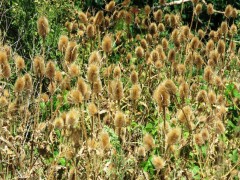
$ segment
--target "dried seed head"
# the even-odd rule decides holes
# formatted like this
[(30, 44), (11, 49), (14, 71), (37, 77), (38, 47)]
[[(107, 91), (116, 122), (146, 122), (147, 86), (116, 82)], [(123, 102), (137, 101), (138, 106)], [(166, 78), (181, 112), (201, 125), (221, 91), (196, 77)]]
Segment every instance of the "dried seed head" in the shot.
[(221, 30), (223, 34), (227, 34), (228, 32), (228, 25), (226, 21), (225, 21), (221, 23)]
[(170, 51), (168, 53), (168, 59), (172, 64), (175, 60), (176, 56), (176, 51), (174, 49), (170, 49)]
[(170, 96), (168, 91), (166, 87), (162, 84), (160, 84), (155, 90), (153, 96), (153, 98), (157, 103), (159, 107), (159, 108), (168, 107), (170, 103)]
[(189, 86), (186, 82), (182, 82), (179, 88), (180, 97), (183, 101), (184, 100), (188, 97), (189, 93)]
[(17, 93), (21, 93), (24, 89), (25, 85), (25, 78), (23, 77), (18, 77), (15, 83), (14, 91)]
[(125, 126), (125, 116), (122, 112), (118, 111), (115, 115), (115, 119), (114, 122), (115, 127), (121, 128)]
[(214, 42), (211, 38), (207, 43), (206, 46), (206, 52), (210, 53), (214, 48)]
[(156, 22), (161, 22), (163, 13), (162, 10), (159, 9), (158, 11), (154, 13), (154, 18)]
[(65, 61), (69, 63), (70, 63), (74, 62), (77, 58), (78, 52), (78, 47), (76, 42), (74, 41), (70, 41), (68, 44), (65, 55)]
[(181, 129), (179, 128), (175, 128), (171, 130), (170, 131), (167, 135), (166, 138), (167, 145), (169, 146), (174, 144), (177, 143), (177, 142), (179, 139), (181, 135)]
[(159, 0), (160, 5), (164, 5), (166, 2), (166, 0)]
[(117, 79), (119, 79), (121, 76), (121, 70), (119, 66), (117, 66), (119, 65), (115, 66), (113, 73), (113, 77)]
[(236, 25), (234, 24), (232, 24), (230, 28), (230, 33), (233, 35), (237, 34), (238, 30)]
[(8, 64), (6, 63), (8, 62), (7, 53), (5, 51), (0, 51), (0, 65)]
[(7, 106), (9, 102), (8, 101), (6, 97), (5, 96), (1, 96), (0, 99), (0, 106), (1, 108)]
[(94, 23), (95, 25), (100, 26), (102, 23), (104, 19), (104, 15), (103, 11), (98, 11), (94, 19)]
[(49, 24), (47, 18), (44, 16), (42, 16), (38, 19), (37, 24), (38, 33), (44, 40), (50, 31), (49, 26)]
[(202, 39), (204, 38), (205, 34), (205, 32), (201, 29), (199, 29), (198, 32), (199, 38)]
[[(165, 49), (165, 52), (168, 48), (168, 44), (169, 46), (168, 40), (165, 38), (163, 38), (162, 41), (162, 47), (164, 51)], [(160, 55), (163, 51), (160, 51), (162, 52), (159, 52)]]
[(33, 89), (32, 79), (31, 75), (27, 73), (27, 74), (24, 75), (25, 83), (25, 87), (23, 88), (27, 91), (25, 92), (31, 92)]
[(95, 116), (98, 112), (98, 110), (96, 106), (93, 102), (92, 102), (88, 104), (88, 109), (90, 116)]
[(170, 79), (168, 79), (164, 81), (163, 84), (167, 90), (170, 95), (176, 95), (177, 91), (177, 88), (173, 81)]
[(197, 37), (193, 37), (190, 43), (190, 45), (191, 49), (196, 50), (199, 46), (199, 39)]
[(85, 96), (85, 95), (87, 91), (87, 86), (84, 80), (82, 79), (84, 78), (78, 78), (77, 85), (78, 90), (80, 91), (83, 96)]
[(72, 78), (75, 77), (79, 76), (80, 72), (79, 68), (77, 64), (72, 63), (69, 68), (68, 71), (68, 72), (71, 78), (72, 76)]
[(225, 127), (222, 121), (218, 120), (215, 122), (215, 129), (217, 134), (223, 134), (225, 131)]
[(145, 49), (147, 49), (148, 45), (146, 40), (145, 39), (141, 39), (140, 43), (142, 48)]
[(232, 18), (235, 18), (233, 19), (237, 18), (238, 14), (238, 12), (236, 8), (233, 8), (232, 13)]
[(71, 89), (70, 95), (71, 99), (74, 104), (78, 104), (82, 103), (83, 99), (82, 93), (78, 90), (76, 89), (72, 90)]
[(154, 63), (158, 61), (159, 59), (159, 54), (157, 50), (152, 50), (154, 51), (151, 51), (150, 55), (152, 60)]
[(141, 94), (141, 89), (140, 85), (136, 84), (134, 84), (130, 90), (130, 99), (134, 101), (135, 101), (139, 99)]
[(102, 48), (105, 53), (110, 53), (112, 50), (112, 40), (110, 36), (108, 35), (106, 35), (103, 39), (102, 44)]
[(215, 104), (216, 102), (216, 95), (214, 91), (212, 90), (211, 89), (208, 93), (208, 100), (211, 105)]
[(204, 141), (201, 133), (197, 133), (199, 134), (195, 134), (194, 137), (195, 143), (199, 146), (203, 145), (204, 143)]
[(224, 40), (221, 39), (218, 41), (217, 50), (219, 54), (223, 54), (225, 51), (225, 44)]
[(86, 33), (88, 38), (93, 38), (95, 35), (95, 28), (92, 24), (88, 24), (87, 27)]
[(93, 83), (95, 81), (99, 78), (99, 67), (95, 64), (90, 64), (88, 68), (87, 74), (87, 78), (89, 82)]
[(182, 74), (183, 76), (186, 70), (186, 68), (184, 64), (177, 64), (177, 73), (182, 76)]
[(107, 5), (106, 3), (105, 10), (108, 11), (113, 11), (115, 7), (115, 1), (114, 0), (110, 1)]
[(130, 78), (132, 83), (135, 84), (138, 82), (138, 74), (134, 69), (131, 73)]
[(64, 35), (61, 35), (58, 42), (58, 50), (62, 52), (63, 54), (65, 52), (68, 44), (68, 37)]
[(46, 77), (50, 79), (50, 80), (54, 80), (53, 79), (55, 75), (55, 65), (53, 61), (49, 61), (47, 64), (46, 69)]
[(93, 51), (90, 56), (88, 62), (90, 64), (94, 63), (98, 65), (100, 65), (101, 61), (101, 56), (99, 52), (97, 51)]
[(202, 56), (199, 54), (195, 52), (194, 53), (194, 64), (196, 65), (197, 69), (201, 69), (202, 66), (204, 62)]
[(69, 126), (75, 126), (73, 125), (77, 124), (79, 117), (79, 111), (77, 109), (73, 108), (67, 113), (66, 118), (66, 125)]
[(25, 68), (25, 63), (24, 59), (20, 56), (17, 55), (15, 58), (15, 61), (16, 67), (19, 71)]
[(163, 23), (159, 23), (157, 27), (158, 31), (161, 32), (165, 31), (165, 27)]
[(34, 73), (39, 77), (44, 76), (45, 72), (45, 66), (43, 57), (40, 56), (36, 56), (34, 59), (33, 65)]
[(209, 139), (209, 133), (208, 129), (205, 128), (201, 130), (201, 135), (204, 141), (208, 141)]
[(145, 157), (146, 156), (146, 152), (144, 146), (140, 146), (139, 148), (138, 146), (137, 153), (138, 157)]
[(102, 83), (100, 79), (97, 79), (93, 84), (93, 90), (92, 88), (93, 93), (97, 94), (101, 93), (102, 89)]
[(123, 85), (121, 81), (119, 80), (117, 80), (113, 82), (112, 85), (112, 89), (113, 99), (116, 100), (120, 101), (123, 97), (124, 96), (123, 91)]
[(225, 9), (224, 15), (228, 18), (230, 18), (232, 15), (233, 8), (232, 5), (227, 5)]
[(199, 3), (196, 5), (195, 12), (198, 16), (202, 11), (202, 5), (203, 4)]
[(150, 149), (154, 148), (155, 145), (154, 140), (152, 136), (153, 135), (151, 135), (147, 133), (147, 134), (144, 135), (143, 139), (143, 143), (147, 151), (152, 150)]
[(170, 17), (170, 24), (172, 28), (176, 27), (177, 25), (177, 17), (173, 14), (171, 14)]
[(102, 132), (100, 138), (101, 145), (104, 150), (110, 148), (111, 144), (110, 143), (110, 138), (108, 133), (106, 132)]
[(58, 129), (63, 129), (64, 125), (64, 122), (62, 118), (60, 117), (59, 117), (55, 119), (54, 122), (54, 127)]
[(212, 4), (210, 2), (207, 6), (207, 13), (208, 15), (212, 15), (214, 12), (214, 8)]
[(82, 23), (87, 24), (88, 23), (88, 19), (86, 14), (83, 12), (79, 12), (78, 15), (79, 18)]
[(71, 88), (70, 78), (67, 76), (66, 75), (62, 81), (61, 88), (63, 90), (70, 90)]
[(183, 107), (180, 111), (179, 109), (177, 116), (178, 114), (178, 120), (182, 123), (186, 123), (191, 121), (192, 115), (192, 109), (188, 106)]
[(149, 32), (151, 35), (155, 35), (157, 32), (157, 27), (156, 23), (151, 23), (149, 27)]
[(213, 81), (214, 76), (212, 75), (214, 75), (211, 67), (210, 66), (206, 66), (204, 70), (204, 78), (210, 85)]
[(50, 83), (48, 87), (48, 91), (51, 95), (54, 94), (54, 93), (56, 89), (56, 84), (54, 83)]
[(165, 162), (161, 157), (157, 156), (153, 156), (152, 161), (152, 163), (155, 168), (155, 169), (159, 171), (160, 170), (165, 166)]
[(145, 13), (147, 16), (151, 13), (151, 9), (149, 5), (146, 5), (144, 8)]
[(142, 47), (140, 46), (138, 46), (135, 50), (135, 51), (137, 58), (143, 58), (144, 54), (144, 51)]
[(206, 103), (207, 101), (207, 92), (204, 90), (200, 90), (197, 95), (196, 98), (196, 99), (198, 102), (199, 103)]
[(54, 80), (57, 82), (55, 83), (60, 83), (62, 81), (63, 77), (62, 76), (62, 72), (60, 71), (55, 71)]

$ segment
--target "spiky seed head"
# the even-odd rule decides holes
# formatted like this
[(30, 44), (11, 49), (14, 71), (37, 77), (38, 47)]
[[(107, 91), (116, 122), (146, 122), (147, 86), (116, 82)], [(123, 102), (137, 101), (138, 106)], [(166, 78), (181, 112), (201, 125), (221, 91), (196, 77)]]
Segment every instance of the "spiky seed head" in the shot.
[(148, 5), (147, 4), (144, 8), (145, 14), (148, 16), (151, 12), (151, 7)]
[(235, 18), (233, 19), (237, 18), (238, 14), (238, 10), (235, 8), (233, 8), (232, 13), (232, 18)]
[(222, 121), (221, 120), (217, 120), (215, 123), (215, 129), (217, 134), (223, 134), (225, 131), (225, 127)]
[(110, 53), (112, 50), (112, 40), (110, 36), (109, 35), (105, 35), (107, 36), (104, 36), (102, 43), (102, 48), (105, 53)]
[(218, 41), (217, 50), (219, 54), (223, 54), (225, 51), (225, 44), (224, 40), (221, 39)]
[(158, 31), (161, 32), (165, 31), (165, 27), (163, 23), (159, 23), (157, 27)]
[(82, 94), (84, 97), (87, 91), (87, 86), (84, 80), (82, 80), (84, 79), (80, 77), (79, 79), (78, 77), (77, 86), (78, 89)]
[(144, 146), (140, 146), (139, 148), (138, 146), (137, 153), (138, 157), (145, 157), (146, 155), (146, 151)]
[(68, 72), (71, 78), (72, 76), (72, 78), (75, 77), (79, 76), (80, 72), (79, 67), (77, 64), (73, 63), (69, 66)]
[(227, 5), (225, 9), (224, 15), (228, 18), (230, 18), (232, 15), (233, 9), (232, 5)]
[(100, 26), (102, 23), (104, 19), (104, 12), (102, 11), (98, 11), (94, 19), (94, 24), (98, 26)]
[(209, 135), (210, 137), (209, 132), (207, 128), (205, 128), (201, 130), (201, 134), (204, 141), (208, 141), (209, 139)]
[(123, 97), (124, 96), (123, 91), (123, 85), (121, 81), (119, 80), (115, 80), (117, 81), (113, 81), (112, 86), (112, 91), (113, 99), (116, 100), (120, 101)]
[(110, 138), (108, 133), (106, 132), (102, 132), (100, 138), (101, 145), (104, 150), (110, 148), (111, 144), (110, 143)]
[(68, 44), (68, 37), (65, 35), (61, 35), (58, 42), (58, 50), (63, 53), (65, 52)]
[(77, 58), (78, 52), (78, 47), (76, 42), (74, 41), (70, 41), (68, 44), (65, 54), (65, 61), (69, 63), (70, 63), (74, 62)]
[(213, 81), (214, 76), (213, 78), (213, 72), (211, 67), (210, 66), (206, 66), (204, 70), (204, 78), (210, 85)]
[(206, 103), (207, 101), (207, 92), (204, 90), (200, 90), (197, 94), (196, 99), (198, 102), (199, 103)]
[(113, 76), (115, 80), (115, 78), (118, 79), (121, 77), (121, 70), (119, 66), (118, 65), (116, 66), (115, 67), (113, 71)]
[(105, 10), (108, 11), (113, 11), (115, 7), (115, 1), (114, 0), (110, 1), (107, 5), (106, 3)]
[(63, 79), (62, 72), (60, 71), (55, 71), (55, 73), (54, 78), (55, 82), (59, 84), (62, 80)]
[(208, 15), (212, 15), (214, 13), (214, 9), (213, 4), (209, 3), (207, 6), (207, 13)]
[(163, 82), (163, 83), (165, 87), (170, 95), (176, 95), (177, 91), (177, 88), (173, 81), (170, 79), (168, 79)]
[(46, 68), (46, 77), (50, 79), (51, 80), (54, 78), (55, 74), (55, 63), (52, 61), (48, 61)]
[(162, 20), (163, 13), (162, 10), (159, 9), (158, 11), (154, 13), (154, 18), (156, 22), (161, 22)]
[(116, 111), (114, 122), (115, 127), (121, 128), (125, 126), (125, 114), (124, 116), (123, 112), (119, 111), (117, 113)]
[(33, 65), (34, 73), (39, 77), (40, 77), (44, 76), (45, 72), (45, 65), (43, 57), (39, 56), (36, 56), (34, 59)]
[(95, 35), (95, 29), (94, 25), (90, 24), (88, 24), (87, 27), (86, 33), (88, 38), (93, 38)]
[(66, 125), (69, 126), (75, 126), (73, 125), (77, 124), (79, 117), (79, 111), (77, 109), (73, 108), (71, 109), (70, 109), (68, 113), (66, 115)]
[(49, 32), (50, 32), (48, 20), (45, 16), (42, 16), (38, 19), (37, 24), (38, 34), (44, 39), (45, 39)]
[(74, 104), (78, 104), (82, 103), (83, 99), (83, 97), (81, 93), (78, 89), (73, 89), (72, 91), (71, 89), (70, 95), (71, 99)]
[(90, 64), (94, 63), (98, 65), (100, 65), (101, 61), (101, 56), (99, 52), (97, 51), (93, 51), (90, 56), (88, 62)]
[(138, 74), (134, 69), (131, 73), (130, 78), (132, 83), (135, 84), (138, 82)]
[(88, 19), (86, 14), (83, 12), (79, 12), (78, 15), (79, 18), (82, 23), (87, 24), (88, 23)]
[(54, 127), (58, 129), (63, 129), (64, 126), (64, 122), (62, 118), (61, 117), (57, 117), (54, 121)]
[(93, 93), (97, 94), (101, 93), (102, 89), (102, 83), (99, 77), (93, 84), (93, 90), (92, 88)]
[(144, 54), (144, 51), (142, 47), (140, 46), (138, 46), (135, 50), (136, 56), (139, 58), (143, 58)]
[(16, 67), (18, 70), (19, 71), (25, 68), (25, 62), (23, 58), (21, 56), (17, 55), (15, 58), (15, 63)]
[(185, 123), (190, 122), (192, 115), (192, 109), (188, 106), (183, 107), (181, 110), (178, 111), (178, 119), (181, 123)]
[(175, 129), (171, 129), (167, 135), (166, 138), (167, 145), (169, 146), (178, 143), (176, 142), (180, 139), (181, 133), (181, 129), (179, 128), (173, 128)]
[(221, 30), (223, 34), (227, 34), (228, 30), (228, 25), (226, 21), (223, 21), (221, 24)]
[(157, 27), (156, 23), (151, 23), (149, 27), (149, 32), (151, 35), (155, 35), (157, 32)]
[(8, 99), (4, 96), (1, 96), (0, 99), (0, 106), (1, 108), (7, 106), (9, 102), (8, 103)]
[(139, 84), (135, 84), (131, 87), (130, 92), (130, 99), (134, 101), (138, 100), (140, 98), (141, 92), (141, 88)]
[(196, 6), (195, 11), (196, 15), (199, 15), (202, 11), (202, 4), (200, 3), (199, 2)]
[(180, 85), (179, 89), (180, 97), (182, 100), (186, 99), (188, 97), (189, 93), (189, 86), (186, 82), (182, 82)]
[(25, 91), (29, 93), (30, 92), (33, 90), (32, 78), (30, 74), (28, 74), (28, 73), (24, 75), (25, 82), (25, 86), (24, 89), (27, 90)]
[(98, 112), (97, 106), (92, 102), (88, 104), (88, 109), (89, 113), (91, 116), (95, 116)]
[(172, 64), (175, 60), (176, 56), (176, 51), (174, 49), (170, 49), (170, 51), (168, 53), (168, 59)]
[(4, 51), (0, 51), (0, 65), (3, 65), (7, 63), (8, 62), (7, 53)]
[(147, 134), (144, 135), (143, 139), (143, 143), (147, 151), (148, 151), (155, 147), (154, 139), (153, 139), (152, 135), (151, 135), (147, 133)]
[(159, 171), (159, 170), (163, 169), (164, 165), (165, 167), (165, 162), (161, 157), (157, 156), (153, 156), (152, 161), (153, 165), (155, 168), (155, 169)]
[(165, 50), (169, 49), (168, 48), (168, 44), (169, 46), (168, 40), (165, 38), (163, 38), (162, 41), (162, 48)]
[(204, 141), (201, 133), (196, 134), (194, 136), (194, 140), (197, 145), (200, 146), (204, 144)]
[(155, 90), (153, 96), (153, 98), (157, 103), (160, 108), (167, 107), (169, 106), (170, 102), (170, 95), (166, 87), (162, 84), (160, 84)]
[(14, 90), (16, 93), (20, 93), (24, 90), (25, 84), (25, 78), (23, 77), (18, 77), (15, 83)]
[(141, 39), (140, 43), (142, 48), (145, 49), (147, 49), (148, 45), (146, 40), (145, 39)]
[(89, 82), (93, 83), (95, 81), (99, 78), (99, 67), (95, 64), (90, 64), (88, 68), (87, 74), (87, 78)]

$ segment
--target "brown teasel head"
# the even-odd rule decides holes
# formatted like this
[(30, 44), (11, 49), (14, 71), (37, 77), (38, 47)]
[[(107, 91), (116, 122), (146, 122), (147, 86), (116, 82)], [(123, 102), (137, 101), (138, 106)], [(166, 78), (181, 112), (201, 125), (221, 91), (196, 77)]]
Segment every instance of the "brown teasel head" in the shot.
[(49, 33), (50, 32), (48, 20), (45, 16), (42, 16), (38, 19), (37, 24), (38, 33), (44, 40), (46, 37)]

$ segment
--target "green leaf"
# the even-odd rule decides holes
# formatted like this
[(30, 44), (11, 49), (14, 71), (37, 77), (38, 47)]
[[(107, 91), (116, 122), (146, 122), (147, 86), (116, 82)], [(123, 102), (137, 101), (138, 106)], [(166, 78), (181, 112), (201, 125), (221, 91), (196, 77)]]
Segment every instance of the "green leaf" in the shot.
[(62, 157), (62, 158), (59, 159), (59, 163), (63, 166), (66, 166), (66, 159)]

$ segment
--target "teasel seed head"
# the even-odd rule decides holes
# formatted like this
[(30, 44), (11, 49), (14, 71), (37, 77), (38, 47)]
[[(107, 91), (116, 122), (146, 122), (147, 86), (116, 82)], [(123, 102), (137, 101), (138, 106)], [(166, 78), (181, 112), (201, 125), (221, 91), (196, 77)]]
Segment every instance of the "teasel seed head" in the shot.
[(65, 35), (61, 35), (58, 42), (58, 49), (60, 52), (65, 53), (66, 50), (68, 45), (68, 37)]
[(232, 13), (232, 18), (235, 18), (233, 19), (237, 18), (238, 14), (238, 12), (236, 8), (233, 8)]
[(167, 107), (169, 106), (170, 102), (170, 95), (166, 87), (162, 84), (160, 84), (155, 90), (153, 96), (153, 98), (157, 103), (160, 108)]
[(56, 84), (54, 83), (50, 83), (48, 87), (48, 91), (52, 96), (56, 90)]
[(161, 32), (165, 31), (165, 27), (163, 23), (159, 23), (157, 27), (158, 31)]
[(82, 79), (84, 78), (78, 78), (77, 85), (78, 90), (80, 91), (83, 96), (85, 96), (85, 95), (87, 91), (87, 86), (84, 80)]
[(24, 87), (25, 91), (29, 93), (32, 92), (33, 88), (32, 79), (31, 75), (27, 73), (27, 74), (24, 75), (25, 82), (25, 86)]
[(148, 151), (154, 148), (155, 146), (154, 140), (152, 136), (153, 135), (151, 135), (147, 133), (147, 134), (144, 135), (143, 140), (144, 147), (145, 147), (147, 151)]
[(105, 53), (110, 53), (112, 50), (112, 40), (110, 36), (109, 35), (105, 35), (107, 36), (104, 36), (102, 43), (102, 48)]
[(159, 23), (160, 21), (161, 23), (163, 14), (162, 10), (159, 9), (158, 11), (154, 13), (154, 17), (155, 21)]
[(90, 56), (88, 62), (90, 64), (95, 63), (96, 65), (100, 65), (102, 57), (101, 59), (101, 57), (100, 53), (97, 51), (93, 51)]
[(223, 134), (225, 131), (225, 127), (222, 121), (221, 120), (217, 120), (215, 123), (215, 130), (217, 134)]
[(145, 49), (149, 48), (148, 47), (147, 41), (145, 39), (141, 39), (140, 43), (142, 48)]
[(214, 8), (212, 4), (210, 2), (207, 6), (207, 13), (208, 15), (212, 15), (214, 12)]
[(38, 34), (44, 39), (45, 39), (49, 32), (50, 32), (48, 20), (45, 16), (42, 16), (38, 19), (37, 24)]
[(90, 24), (88, 24), (87, 27), (86, 33), (88, 38), (94, 38), (95, 36), (95, 32), (96, 34), (95, 29), (94, 25)]
[(232, 15), (233, 8), (232, 5), (227, 5), (225, 9), (224, 15), (228, 18), (230, 18)]
[(74, 62), (77, 58), (78, 54), (78, 47), (76, 42), (74, 41), (70, 41), (68, 44), (65, 54), (65, 61), (69, 63), (70, 63)]
[(210, 84), (212, 84), (213, 80), (214, 76), (213, 78), (214, 75), (211, 67), (210, 66), (206, 66), (204, 70), (204, 79)]
[(145, 13), (148, 17), (151, 12), (151, 7), (148, 5), (147, 4), (144, 8)]
[(196, 99), (198, 102), (199, 103), (206, 103), (207, 101), (207, 92), (204, 90), (200, 90), (197, 94)]
[(24, 59), (20, 56), (17, 55), (15, 58), (15, 61), (16, 67), (18, 70), (19, 71), (25, 68), (25, 63)]
[(160, 5), (164, 5), (166, 2), (166, 0), (159, 0)]
[(223, 54), (225, 51), (225, 44), (224, 40), (221, 39), (218, 41), (217, 50), (219, 54)]
[(70, 77), (75, 78), (73, 77), (78, 77), (80, 73), (79, 66), (77, 64), (73, 63), (69, 66), (68, 72), (70, 76)]
[(161, 157), (157, 156), (153, 156), (152, 161), (152, 163), (156, 170), (158, 171), (164, 168), (165, 164), (165, 162)]
[(106, 3), (105, 10), (110, 12), (114, 10), (115, 6), (115, 1), (114, 0), (110, 1), (107, 5)]
[(33, 65), (34, 73), (39, 77), (40, 77), (44, 76), (45, 72), (45, 65), (43, 57), (39, 56), (36, 56), (34, 59)]
[(138, 74), (134, 69), (131, 73), (130, 77), (132, 84), (136, 84), (138, 81)]
[(103, 11), (98, 11), (96, 15), (95, 14), (94, 23), (95, 25), (100, 26), (102, 23), (104, 19), (104, 15)]
[(237, 32), (238, 30), (236, 25), (234, 24), (232, 24), (230, 28), (230, 33), (233, 35), (237, 34)]
[(137, 153), (138, 157), (145, 157), (146, 155), (145, 147), (144, 146), (140, 146), (139, 148), (138, 146)]
[(5, 96), (1, 96), (0, 99), (0, 107), (2, 108), (8, 105), (9, 104), (8, 100)]
[(116, 65), (113, 71), (113, 78), (116, 79), (120, 79), (121, 75), (121, 70), (118, 64), (117, 67)]
[(141, 88), (139, 84), (135, 84), (131, 87), (130, 92), (130, 99), (134, 101), (138, 100), (140, 98), (141, 92)]
[(67, 76), (66, 75), (62, 81), (61, 86), (62, 91), (63, 90), (70, 90), (71, 89), (71, 85), (70, 78)]
[(92, 83), (98, 79), (99, 77), (99, 67), (95, 64), (90, 64), (87, 71), (87, 78), (90, 83)]
[(164, 81), (163, 84), (167, 90), (170, 95), (172, 96), (176, 95), (177, 91), (177, 88), (173, 81), (170, 79), (168, 79)]
[(179, 128), (173, 128), (175, 129), (171, 129), (167, 135), (166, 137), (166, 141), (168, 146), (176, 144), (180, 138), (181, 134), (181, 129)]
[(78, 15), (78, 17), (82, 23), (87, 24), (88, 23), (88, 19), (87, 15), (83, 12), (79, 12)]
[(182, 82), (180, 85), (179, 89), (180, 97), (183, 101), (184, 100), (188, 97), (189, 93), (189, 86), (186, 82)]
[(204, 38), (205, 34), (205, 32), (201, 29), (199, 29), (198, 32), (199, 38), (202, 39)]
[(104, 150), (109, 149), (111, 147), (109, 134), (106, 132), (102, 132), (100, 138), (101, 145)]
[(214, 48), (214, 42), (211, 38), (207, 43), (206, 46), (206, 52), (210, 53)]
[(216, 95), (214, 91), (212, 90), (211, 89), (208, 93), (208, 100), (211, 105), (217, 104), (216, 103)]
[(25, 84), (25, 78), (23, 77), (18, 77), (15, 83), (14, 90), (16, 93), (20, 93), (24, 90)]
[(98, 113), (98, 109), (96, 105), (92, 102), (88, 104), (88, 109), (90, 116), (94, 116)]
[(194, 140), (197, 145), (200, 146), (204, 144), (204, 141), (201, 133), (196, 134), (194, 136)]
[(198, 49), (199, 45), (199, 39), (197, 37), (193, 37), (190, 43), (190, 45), (191, 49), (195, 50)]
[(124, 95), (123, 90), (123, 85), (121, 81), (119, 80), (117, 80), (113, 82), (112, 85), (112, 91), (113, 99), (119, 101), (123, 98)]
[(199, 2), (196, 6), (195, 11), (196, 15), (199, 15), (202, 11), (202, 4), (200, 3)]
[(228, 32), (228, 25), (226, 21), (223, 21), (221, 24), (221, 30), (223, 34), (227, 34)]
[(201, 69), (202, 66), (204, 62), (202, 56), (199, 54), (195, 52), (194, 53), (194, 62), (197, 68), (197, 69)]
[(174, 62), (176, 57), (176, 53), (174, 49), (170, 49), (170, 51), (168, 53), (168, 62), (169, 60), (172, 64)]
[(0, 51), (0, 65), (4, 65), (4, 64), (8, 63), (8, 59), (7, 54), (5, 51)]
[(48, 61), (46, 68), (46, 77), (51, 80), (53, 80), (53, 79), (55, 75), (55, 63), (52, 61)]
[(117, 113), (116, 111), (114, 122), (115, 127), (121, 128), (125, 126), (125, 114), (124, 116), (123, 112), (119, 111)]
[(184, 75), (184, 74), (186, 70), (186, 68), (184, 64), (177, 64), (177, 72), (180, 76)]
[(157, 32), (157, 27), (156, 23), (151, 23), (149, 27), (149, 32), (151, 35), (155, 35)]
[(170, 24), (172, 28), (176, 27), (177, 25), (177, 19), (175, 15), (173, 14), (171, 14), (170, 17)]
[(63, 129), (64, 126), (64, 122), (62, 118), (61, 117), (57, 117), (54, 121), (54, 127), (58, 129)]
[(99, 77), (95, 82), (94, 80), (93, 86), (93, 90), (92, 88), (93, 93), (97, 94), (101, 93), (102, 89), (102, 83)]
[(138, 59), (143, 58), (144, 54), (144, 51), (142, 47), (141, 46), (137, 46), (139, 47), (136, 47), (135, 51), (137, 58), (140, 58)]
[(192, 109), (188, 106), (186, 106), (184, 107), (178, 111), (177, 116), (178, 120), (182, 123), (186, 123), (191, 121), (192, 115)]
[(79, 111), (77, 109), (73, 108), (69, 110), (69, 111), (66, 115), (66, 125), (69, 126), (73, 127), (76, 123), (77, 125), (77, 123), (79, 119)]
[(63, 77), (62, 76), (62, 72), (60, 71), (55, 71), (54, 79), (57, 84), (58, 84), (62, 81)]

